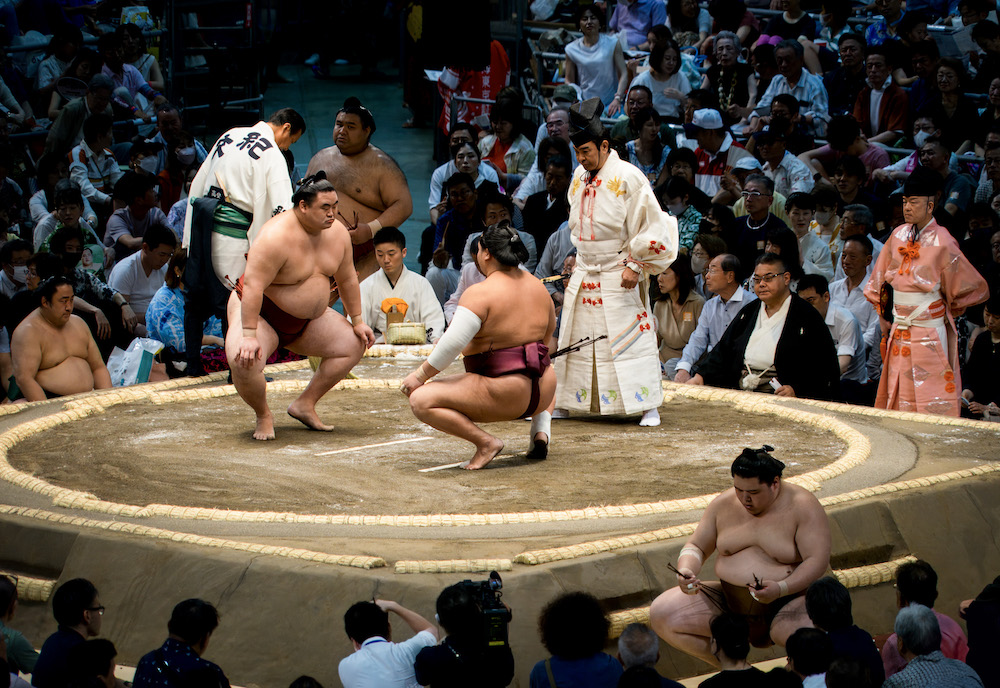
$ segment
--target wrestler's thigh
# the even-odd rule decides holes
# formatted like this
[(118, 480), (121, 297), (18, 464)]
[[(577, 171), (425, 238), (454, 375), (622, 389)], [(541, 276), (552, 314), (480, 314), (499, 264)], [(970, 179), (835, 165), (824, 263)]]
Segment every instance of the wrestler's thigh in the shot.
[(346, 356), (360, 359), (364, 351), (364, 344), (355, 332), (349, 321), (341, 314), (328, 307), (319, 318), (310, 321), (300, 337), (288, 345), (288, 349), (298, 354), (326, 358)]
[[(719, 609), (713, 604), (703, 592), (696, 595), (687, 595), (679, 586), (667, 590), (654, 600), (650, 609), (650, 626), (662, 636), (668, 633), (681, 633), (694, 635), (709, 636), (711, 620), (720, 613)], [(701, 584), (719, 590), (715, 585), (708, 583)]]
[[(239, 350), (242, 339), (241, 302), (234, 292), (227, 305), (227, 310), (229, 321), (229, 328), (226, 334), (225, 347), (227, 359), (231, 367), (236, 367), (235, 356)], [(261, 346), (263, 351), (262, 357), (254, 367), (262, 369), (267, 359), (278, 347), (278, 336), (270, 325), (262, 318), (258, 318), (257, 333), (257, 339)]]
[(410, 395), (411, 405), (415, 408), (446, 408), (458, 411), (474, 422), (490, 422), (514, 420), (524, 413), (530, 400), (530, 382), (525, 376), (513, 375), (492, 378), (466, 373), (428, 382)]
[(770, 626), (770, 638), (776, 644), (782, 646), (786, 644), (788, 637), (801, 628), (810, 628), (814, 626), (807, 614), (804, 596), (800, 596), (787, 604), (777, 613)]
[(554, 368), (550, 366), (543, 375), (539, 381), (539, 402), (536, 408), (530, 410), (530, 415), (546, 410), (554, 397), (556, 388), (556, 380)]

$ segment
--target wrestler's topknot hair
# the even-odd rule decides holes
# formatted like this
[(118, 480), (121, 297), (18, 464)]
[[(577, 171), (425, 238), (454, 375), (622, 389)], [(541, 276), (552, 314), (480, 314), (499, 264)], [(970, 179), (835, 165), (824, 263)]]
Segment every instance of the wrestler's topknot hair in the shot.
[(292, 202), (296, 207), (300, 201), (305, 201), (307, 205), (311, 205), (318, 194), (322, 192), (335, 191), (333, 184), (328, 180), (324, 169), (319, 171), (300, 180), (297, 184), (297, 189), (292, 197)]
[(745, 478), (755, 478), (764, 483), (771, 483), (782, 474), (785, 464), (771, 456), (772, 446), (765, 445), (759, 449), (745, 448), (732, 464), (731, 471), (732, 476), (737, 476)]
[(370, 136), (376, 132), (376, 126), (374, 118), (370, 110), (363, 106), (359, 98), (351, 96), (345, 100), (341, 109), (338, 113), (352, 114), (357, 115), (360, 119), (364, 128), (370, 129)]
[(506, 219), (501, 221), (487, 228), (481, 236), (481, 243), (500, 264), (509, 267), (515, 267), (519, 264), (527, 262), (529, 258), (529, 253), (516, 229)]

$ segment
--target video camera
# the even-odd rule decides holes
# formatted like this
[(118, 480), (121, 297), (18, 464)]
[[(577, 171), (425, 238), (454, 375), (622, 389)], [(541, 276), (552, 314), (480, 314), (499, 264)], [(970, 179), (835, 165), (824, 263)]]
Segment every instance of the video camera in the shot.
[(512, 618), (512, 613), (501, 601), (502, 580), (497, 571), (491, 571), (489, 579), (485, 581), (465, 580), (457, 584), (468, 592), (482, 610), (484, 622), (484, 635), (487, 648), (502, 648), (508, 646), (508, 625)]

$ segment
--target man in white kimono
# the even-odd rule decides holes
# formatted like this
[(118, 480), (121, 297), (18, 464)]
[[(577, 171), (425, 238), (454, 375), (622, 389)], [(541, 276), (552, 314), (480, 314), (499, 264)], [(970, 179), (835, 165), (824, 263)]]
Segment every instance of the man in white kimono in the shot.
[[(289, 107), (275, 112), (267, 122), (261, 121), (251, 127), (242, 127), (229, 130), (218, 139), (192, 182), (189, 197), (193, 200), (207, 196), (220, 201), (215, 211), (212, 241), (212, 264), (219, 279), (231, 289), (245, 270), (247, 251), (263, 225), (276, 214), (291, 207), (292, 185), (284, 152), (305, 132), (305, 123), (301, 116)], [(186, 249), (191, 243), (192, 204), (186, 210), (183, 245)]]
[(182, 245), (189, 251), (185, 272), (185, 325), (189, 375), (202, 375), (200, 353), (202, 323), (214, 314), (226, 322), (226, 304), (231, 290), (245, 271), (247, 251), (265, 223), (275, 215), (291, 207), (292, 185), (284, 152), (305, 132), (305, 121), (294, 109), (284, 108), (251, 127), (239, 127), (227, 131), (216, 141), (192, 182), (186, 212)]
[[(394, 227), (383, 227), (376, 232), (373, 242), (375, 255), (381, 269), (363, 280), (360, 285), (363, 317), (376, 333), (377, 341), (383, 341), (388, 332), (387, 319), (387, 306), (397, 305), (398, 310), (404, 310), (403, 322), (424, 323), (428, 342), (436, 342), (444, 332), (445, 320), (442, 308), (430, 283), (426, 278), (407, 269), (403, 263), (407, 253), (405, 237), (401, 231)], [(399, 301), (405, 302), (405, 306), (400, 305)]]
[(586, 345), (555, 360), (557, 382), (556, 409), (606, 414), (642, 414), (641, 426), (659, 425), (658, 408), (663, 398), (655, 329), (647, 289), (650, 277), (664, 271), (676, 257), (678, 242), (677, 220), (662, 211), (643, 173), (611, 150), (606, 132), (599, 118), (604, 106), (597, 97), (571, 107), (571, 136), (579, 163), (569, 190), (570, 210), (569, 223), (573, 245), (578, 248), (577, 264), (565, 292), (559, 340), (559, 349), (580, 343)]

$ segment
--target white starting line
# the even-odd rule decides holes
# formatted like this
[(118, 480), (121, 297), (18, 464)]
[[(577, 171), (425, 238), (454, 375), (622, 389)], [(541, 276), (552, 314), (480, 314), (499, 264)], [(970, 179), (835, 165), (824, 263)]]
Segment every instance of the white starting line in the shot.
[[(469, 459), (465, 461), (442, 465), (435, 466), (418, 470), (418, 472), (432, 472), (455, 468), (465, 468), (470, 463)], [(516, 455), (514, 454), (501, 454), (494, 457), (493, 461), (504, 458), (510, 458)]]
[(315, 456), (327, 456), (367, 449), (407, 443), (428, 441), (435, 438), (429, 437), (421, 437), (397, 440), (379, 443), (358, 446), (322, 452), (315, 454)]
[(463, 467), (463, 468), (468, 465), (469, 461), (462, 461), (464, 462), (459, 462), (448, 464), (431, 467), (417, 470), (419, 472), (431, 472), (454, 468)]

